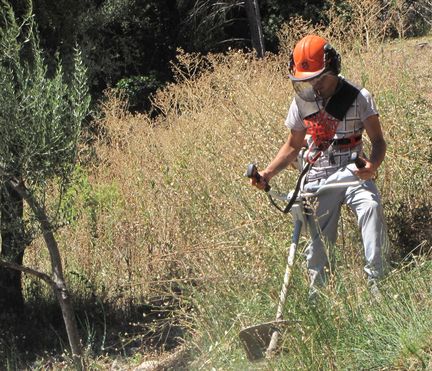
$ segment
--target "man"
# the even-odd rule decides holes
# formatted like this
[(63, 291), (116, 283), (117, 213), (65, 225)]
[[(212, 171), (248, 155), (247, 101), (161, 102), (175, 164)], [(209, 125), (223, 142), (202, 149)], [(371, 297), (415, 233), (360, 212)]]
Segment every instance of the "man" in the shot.
[[(293, 51), (290, 64), (290, 76), (296, 95), (291, 104), (285, 124), (290, 131), (288, 138), (266, 169), (260, 172), (261, 180), (252, 179), (252, 184), (263, 190), (272, 178), (296, 159), (306, 143), (306, 148), (300, 156), (302, 161), (310, 162), (310, 169), (306, 176), (305, 189), (324, 183), (355, 180), (359, 178), (365, 180), (362, 185), (328, 191), (318, 196), (318, 203), (315, 213), (315, 218), (309, 217), (311, 227), (311, 241), (306, 251), (307, 265), (311, 281), (311, 294), (315, 293), (317, 287), (325, 283), (325, 272), (328, 262), (325, 246), (335, 245), (337, 237), (337, 228), (342, 203), (346, 203), (356, 214), (363, 241), (366, 264), (364, 269), (368, 276), (373, 291), (377, 292), (376, 280), (384, 275), (384, 257), (387, 238), (381, 203), (377, 188), (373, 180), (386, 152), (386, 145), (383, 135), (377, 110), (371, 94), (365, 89), (360, 89), (349, 83), (340, 75), (340, 56), (323, 38), (315, 35), (308, 35), (299, 41)], [(371, 153), (367, 159), (363, 153), (362, 135), (364, 131), (371, 141)], [(364, 167), (357, 168), (350, 160), (354, 152), (360, 155)]]

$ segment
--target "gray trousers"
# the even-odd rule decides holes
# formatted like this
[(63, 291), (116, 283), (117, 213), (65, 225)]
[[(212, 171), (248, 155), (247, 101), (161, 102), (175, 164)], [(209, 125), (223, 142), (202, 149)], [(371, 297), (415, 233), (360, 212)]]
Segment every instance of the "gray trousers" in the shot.
[[(379, 194), (375, 183), (370, 180), (359, 186), (353, 187), (333, 189), (326, 191), (318, 196), (318, 205), (313, 215), (308, 216), (308, 223), (311, 235), (311, 241), (306, 250), (307, 267), (311, 281), (311, 287), (321, 286), (325, 281), (325, 269), (329, 262), (325, 247), (331, 247), (336, 243), (338, 222), (340, 217), (341, 207), (344, 203), (348, 205), (356, 215), (362, 238), (366, 265), (364, 269), (370, 279), (377, 279), (383, 276), (385, 268), (385, 257), (387, 253), (388, 240), (386, 227), (383, 216), (383, 212)], [(353, 181), (358, 179), (353, 173), (353, 165), (348, 165), (347, 167), (338, 171), (325, 179), (306, 184), (305, 190), (318, 184), (324, 184)]]

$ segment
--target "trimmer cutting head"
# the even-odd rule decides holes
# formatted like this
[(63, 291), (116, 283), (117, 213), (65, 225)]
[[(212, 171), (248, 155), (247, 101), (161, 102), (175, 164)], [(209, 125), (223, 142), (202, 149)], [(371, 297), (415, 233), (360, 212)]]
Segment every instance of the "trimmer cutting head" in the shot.
[(289, 326), (297, 323), (296, 321), (282, 320), (277, 320), (248, 327), (241, 330), (239, 334), (240, 339), (245, 350), (249, 361), (258, 361), (266, 357), (266, 350), (268, 349), (272, 335), (276, 331), (281, 332), (286, 331)]

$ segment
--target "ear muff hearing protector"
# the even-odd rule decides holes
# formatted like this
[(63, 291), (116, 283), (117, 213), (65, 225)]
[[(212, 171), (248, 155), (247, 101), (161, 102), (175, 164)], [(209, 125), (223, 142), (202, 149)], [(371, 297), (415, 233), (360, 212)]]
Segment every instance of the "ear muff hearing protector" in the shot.
[(326, 69), (330, 70), (336, 74), (337, 76), (341, 71), (341, 59), (340, 55), (331, 45), (327, 43), (324, 47), (324, 64), (325, 62)]

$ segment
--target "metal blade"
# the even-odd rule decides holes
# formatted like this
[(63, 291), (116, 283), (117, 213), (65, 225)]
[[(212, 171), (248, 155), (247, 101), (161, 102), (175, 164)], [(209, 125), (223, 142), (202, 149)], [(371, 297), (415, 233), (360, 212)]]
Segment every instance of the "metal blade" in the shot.
[(299, 322), (297, 321), (281, 320), (277, 320), (248, 327), (241, 330), (239, 334), (240, 339), (248, 357), (249, 361), (258, 361), (266, 357), (266, 351), (270, 343), (271, 337), (274, 332), (277, 331), (281, 332), (287, 329), (288, 326)]

